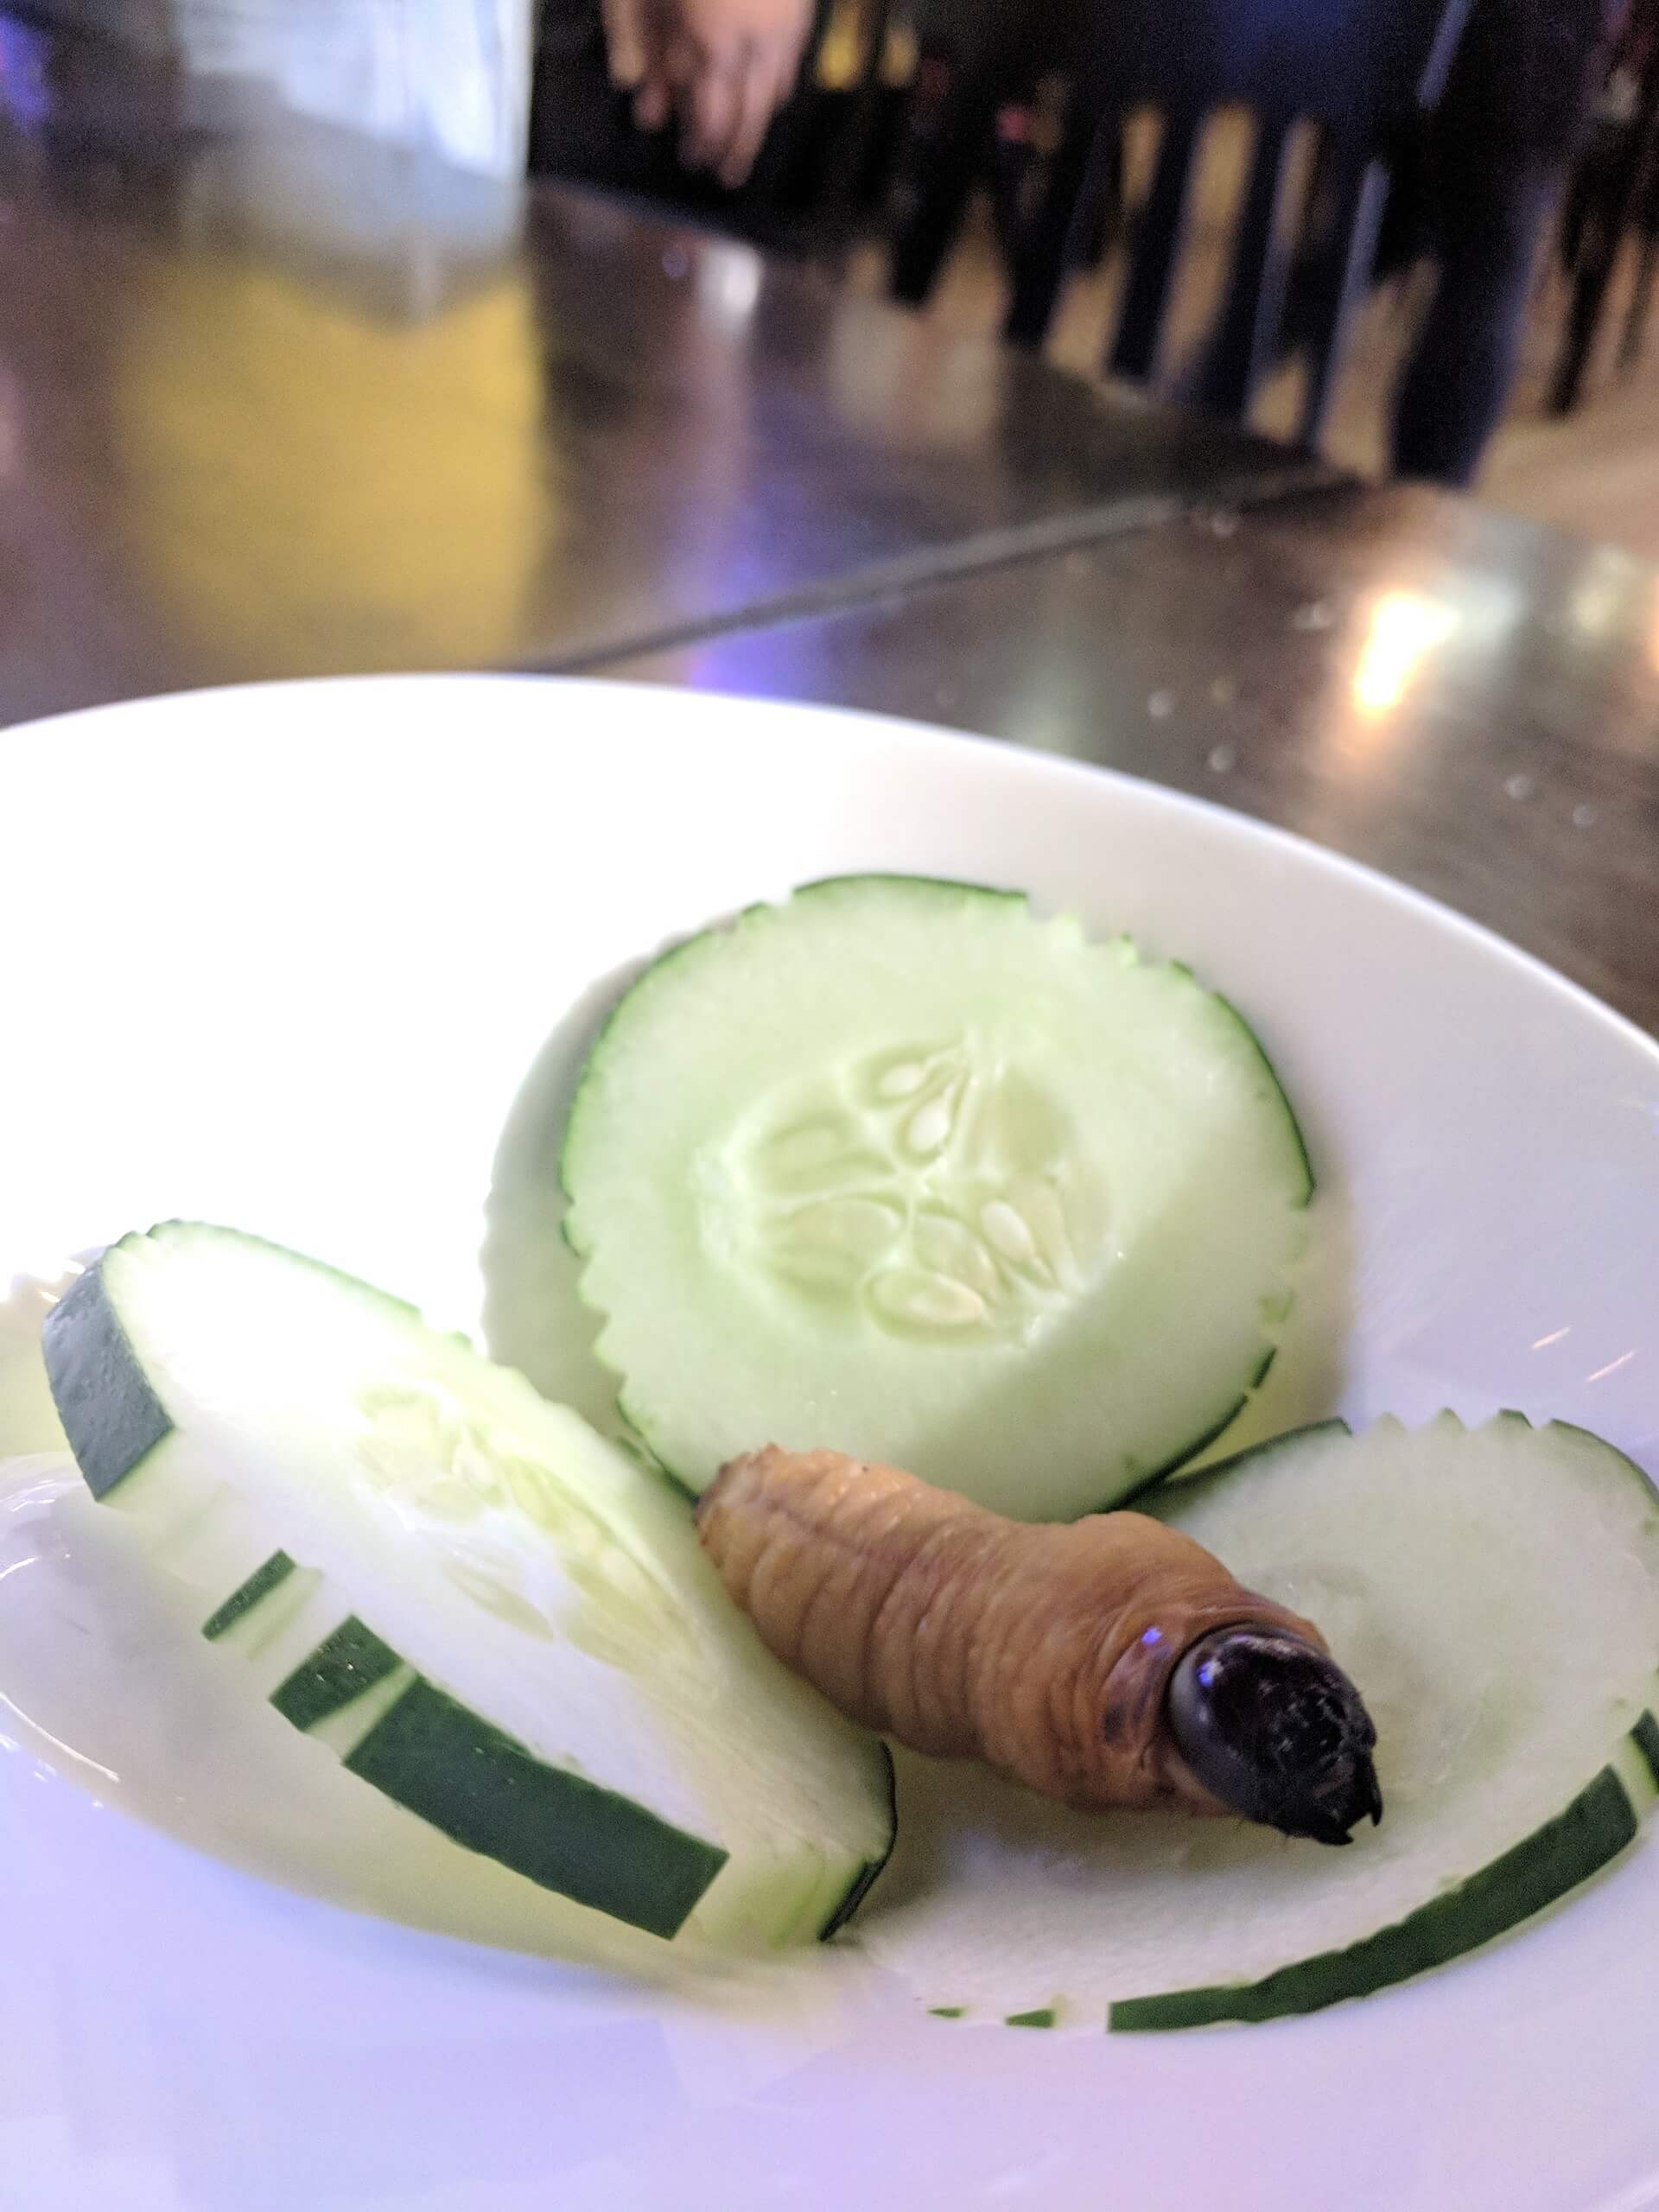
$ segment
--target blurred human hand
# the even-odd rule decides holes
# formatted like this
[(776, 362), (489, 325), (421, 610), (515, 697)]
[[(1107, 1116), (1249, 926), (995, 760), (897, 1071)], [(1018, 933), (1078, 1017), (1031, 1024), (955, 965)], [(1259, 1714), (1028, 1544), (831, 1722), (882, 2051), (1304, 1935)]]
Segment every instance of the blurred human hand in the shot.
[(642, 129), (658, 130), (678, 115), (683, 156), (690, 166), (711, 168), (729, 188), (747, 178), (773, 115), (793, 88), (813, 18), (813, 0), (603, 0), (607, 45), (613, 81), (634, 93), (634, 118)]

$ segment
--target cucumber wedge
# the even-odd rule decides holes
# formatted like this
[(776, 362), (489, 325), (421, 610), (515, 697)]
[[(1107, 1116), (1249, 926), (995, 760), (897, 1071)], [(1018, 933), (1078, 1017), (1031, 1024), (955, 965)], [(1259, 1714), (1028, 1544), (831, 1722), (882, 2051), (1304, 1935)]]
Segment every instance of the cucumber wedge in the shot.
[(1659, 1794), (1659, 1500), (1637, 1467), (1585, 1431), (1505, 1415), (1471, 1432), (1447, 1414), (1414, 1433), (1388, 1420), (1352, 1438), (1337, 1423), (1291, 1434), (1202, 1474), (1166, 1484), (1140, 1503), (1216, 1551), (1244, 1581), (1318, 1620), (1376, 1720), (1384, 1820), (1344, 1851), (1323, 1851), (1236, 1823), (1138, 1815), (1091, 1823), (953, 1770), (906, 1760), (899, 1769), (906, 1828), (927, 1834), (927, 1865), (913, 1879), (903, 1845), (861, 1938), (878, 1961), (901, 1972), (925, 2002), (994, 2019), (1065, 1993), (1066, 2018), (1123, 2030), (1168, 2029), (1302, 2013), (1382, 1988), (1469, 1953), (1566, 1897), (1629, 1847)]
[(1145, 963), (1126, 939), (1091, 944), (1076, 920), (1037, 920), (1023, 897), (917, 878), (831, 880), (693, 939), (658, 962), (624, 996), (592, 1052), (573, 1104), (563, 1159), (569, 1240), (583, 1262), (582, 1296), (605, 1318), (597, 1351), (619, 1376), (623, 1415), (677, 1480), (699, 1491), (727, 1459), (763, 1440), (879, 1457), (1022, 1519), (1064, 1519), (1114, 1501), (1223, 1430), (1264, 1372), (1313, 1183), (1296, 1122), (1261, 1048), (1233, 1009), (1179, 966)]
[(248, 1686), (354, 1774), (465, 1845), (548, 1888), (667, 1939), (685, 1926), (718, 1942), (778, 1945), (831, 1932), (884, 1862), (893, 1834), (891, 1769), (883, 1746), (844, 1722), (767, 1654), (705, 1563), (683, 1502), (658, 1478), (459, 1338), (431, 1332), (411, 1309), (318, 1263), (233, 1231), (175, 1223), (113, 1246), (55, 1307), (42, 1332), (47, 1369), (72, 1450), (93, 1495), (131, 1517), (156, 1563), (200, 1593), (203, 1634), (245, 1668)]

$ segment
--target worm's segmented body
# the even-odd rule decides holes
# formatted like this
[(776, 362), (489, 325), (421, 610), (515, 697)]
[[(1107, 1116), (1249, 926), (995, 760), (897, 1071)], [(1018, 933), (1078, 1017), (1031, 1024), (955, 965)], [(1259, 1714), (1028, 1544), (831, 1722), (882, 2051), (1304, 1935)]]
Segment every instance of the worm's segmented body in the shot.
[(1236, 1625), (1290, 1637), (1323, 1654), (1325, 1644), (1312, 1624), (1244, 1588), (1198, 1543), (1144, 1515), (1122, 1510), (1060, 1527), (1015, 1523), (904, 1473), (827, 1451), (791, 1453), (771, 1447), (729, 1463), (698, 1504), (699, 1535), (728, 1591), (772, 1650), (849, 1717), (930, 1755), (979, 1758), (1039, 1793), (1086, 1808), (1178, 1804), (1199, 1814), (1230, 1810), (1195, 1776), (1168, 1727), (1165, 1697), (1180, 1656), (1202, 1637)]

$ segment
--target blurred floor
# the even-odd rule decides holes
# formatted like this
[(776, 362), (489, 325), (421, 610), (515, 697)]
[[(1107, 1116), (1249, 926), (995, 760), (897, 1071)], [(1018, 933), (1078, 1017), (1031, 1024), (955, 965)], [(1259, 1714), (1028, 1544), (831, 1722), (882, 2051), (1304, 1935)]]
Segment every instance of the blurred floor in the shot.
[[(1630, 278), (1625, 266), (1614, 283), (1584, 399), (1576, 413), (1562, 421), (1544, 415), (1542, 401), (1565, 314), (1565, 288), (1552, 261), (1540, 270), (1523, 370), (1503, 427), (1490, 448), (1476, 492), (1490, 505), (1617, 544), (1659, 562), (1659, 314), (1643, 358), (1629, 376), (1618, 377), (1613, 364)], [(1421, 273), (1374, 296), (1357, 322), (1325, 442), (1331, 458), (1369, 478), (1385, 474), (1387, 413), (1395, 376), (1422, 297)], [(1218, 284), (1227, 213), (1237, 173), (1238, 144), (1223, 130), (1205, 166), (1187, 272), (1172, 309), (1172, 357), (1178, 360), (1205, 327)], [(969, 226), (926, 311), (945, 329), (978, 334), (998, 327), (1007, 293), (988, 218), (982, 213)], [(1103, 270), (1074, 278), (1063, 301), (1050, 348), (1052, 358), (1087, 376), (1098, 372), (1121, 276), (1120, 263), (1109, 258)], [(1289, 435), (1295, 415), (1297, 378), (1292, 371), (1274, 379), (1262, 393), (1253, 421), (1272, 434)], [(855, 258), (853, 282), (874, 289), (883, 283), (884, 257), (874, 248)]]

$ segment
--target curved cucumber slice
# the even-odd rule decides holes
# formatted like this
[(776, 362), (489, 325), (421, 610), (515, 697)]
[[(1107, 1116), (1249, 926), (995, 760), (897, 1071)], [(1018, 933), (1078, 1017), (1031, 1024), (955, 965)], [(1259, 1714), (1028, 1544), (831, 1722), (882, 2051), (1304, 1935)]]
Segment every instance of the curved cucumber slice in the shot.
[(1243, 1580), (1318, 1620), (1376, 1720), (1384, 1820), (1340, 1852), (1293, 1843), (1242, 1824), (1141, 1816), (1090, 1823), (991, 1789), (952, 1809), (917, 1764), (901, 1771), (907, 1828), (932, 1812), (945, 1833), (929, 1836), (928, 1891), (910, 1896), (902, 1843), (880, 1907), (860, 1932), (875, 1957), (903, 1972), (925, 1999), (995, 2018), (1064, 1991), (1069, 2015), (1124, 2029), (1163, 2029), (1305, 2012), (1386, 1986), (1470, 1952), (1568, 1894), (1629, 1845), (1659, 1793), (1659, 1499), (1632, 1463), (1584, 1431), (1504, 1416), (1471, 1432), (1447, 1414), (1414, 1433), (1388, 1420), (1352, 1438), (1337, 1423), (1299, 1433), (1158, 1491), (1141, 1504), (1216, 1551)]
[(92, 1492), (137, 1523), (156, 1563), (200, 1592), (204, 1634), (245, 1664), (250, 1687), (359, 1777), (464, 1844), (552, 1890), (666, 1938), (688, 1923), (714, 1940), (785, 1942), (830, 1932), (886, 1859), (893, 1827), (890, 1766), (881, 1745), (849, 1726), (766, 1653), (704, 1562), (682, 1500), (570, 1414), (379, 1292), (310, 1261), (234, 1232), (175, 1223), (115, 1245), (52, 1313), (42, 1335), (48, 1370), (73, 1451)]
[(1074, 920), (1036, 920), (1021, 897), (920, 879), (832, 880), (696, 938), (659, 961), (626, 993), (593, 1051), (573, 1105), (562, 1167), (585, 1299), (606, 1317), (597, 1351), (621, 1378), (621, 1410), (668, 1470), (698, 1491), (729, 1457), (761, 1441), (836, 1447), (899, 1465), (1024, 1519), (1067, 1518), (1115, 1500), (1225, 1427), (1271, 1357), (1264, 1329), (1303, 1237), (1311, 1176), (1296, 1125), (1268, 1061), (1236, 1014), (1179, 966), (1144, 963), (1127, 940), (1091, 944)]

